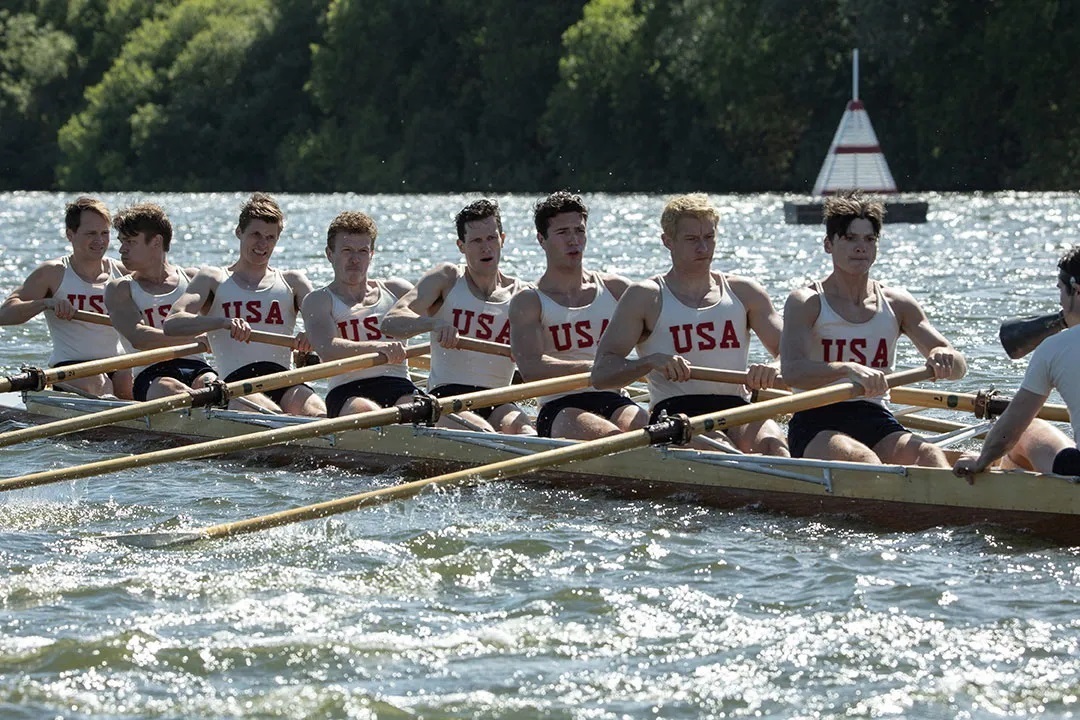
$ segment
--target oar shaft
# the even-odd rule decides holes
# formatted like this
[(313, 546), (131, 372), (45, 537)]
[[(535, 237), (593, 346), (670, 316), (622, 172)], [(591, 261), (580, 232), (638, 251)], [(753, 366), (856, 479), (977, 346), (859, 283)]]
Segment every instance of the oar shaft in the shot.
[[(317, 420), (303, 424), (251, 433), (237, 437), (209, 441), (137, 455), (115, 458), (68, 468), (63, 468), (0, 480), (0, 491), (29, 487), (180, 460), (203, 458), (235, 451), (265, 447), (351, 430), (361, 429), (402, 422), (408, 406), (397, 407), (330, 419)], [(569, 391), (588, 385), (588, 372), (574, 375), (448, 397), (433, 399), (445, 413), (499, 405), (545, 394)]]
[[(909, 388), (902, 388), (890, 393), (895, 402), (923, 407), (948, 409), (975, 413), (983, 405), (979, 395)], [(1069, 423), (1071, 421), (1067, 407), (1062, 405), (1044, 404), (1037, 416), (1045, 420)], [(1009, 400), (991, 397), (988, 403), (1001, 405), (994, 410), (1003, 411)]]
[[(505, 479), (537, 470), (617, 453), (649, 445), (653, 440), (649, 430), (643, 429), (587, 442), (568, 445), (551, 450), (389, 487), (253, 518), (201, 528), (190, 532), (192, 538), (220, 538), (328, 516), (401, 498), (411, 497), (427, 487), (435, 485), (452, 485), (466, 481)], [(863, 388), (853, 383), (844, 383), (742, 407), (703, 415), (690, 419), (690, 425), (695, 433), (719, 430), (789, 412), (793, 412), (860, 396)], [(933, 371), (927, 367), (889, 375), (890, 386), (933, 378)]]
[[(40, 376), (44, 385), (52, 385), (60, 382), (143, 365), (149, 365), (205, 351), (206, 347), (199, 343), (187, 343), (185, 344), (161, 348), (69, 365), (57, 368), (51, 368), (40, 371)], [(36, 372), (0, 379), (0, 392), (24, 389), (33, 389), (25, 386), (37, 373)]]
[[(715, 382), (735, 384), (741, 384), (745, 383), (748, 376), (747, 371), (737, 371), (691, 366), (691, 379)], [(775, 389), (785, 390), (789, 388), (784, 382), (782, 377), (777, 376)]]
[[(295, 345), (295, 338), (290, 335), (260, 331), (252, 331), (249, 341), (291, 348)], [(95, 324), (111, 326), (112, 322), (109, 316), (103, 314), (77, 310), (71, 319)]]

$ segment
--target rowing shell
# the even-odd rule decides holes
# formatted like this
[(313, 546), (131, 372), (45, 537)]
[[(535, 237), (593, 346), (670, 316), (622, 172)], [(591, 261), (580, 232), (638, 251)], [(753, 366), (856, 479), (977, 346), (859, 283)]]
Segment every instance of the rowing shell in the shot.
[[(919, 530), (941, 525), (994, 524), (1028, 531), (1059, 543), (1080, 546), (1080, 490), (1075, 479), (1017, 471), (986, 473), (973, 486), (944, 469), (733, 455), (670, 447), (641, 449), (573, 464), (566, 469), (541, 473), (543, 481), (561, 484), (602, 486), (618, 493), (639, 496), (676, 496), (724, 508), (756, 507), (801, 516), (836, 514), (860, 517), (872, 523), (894, 530)], [(303, 441), (304, 455), (389, 466), (402, 465), (402, 458), (442, 468), (484, 464), (564, 445), (564, 440), (413, 426), (388, 426)], [(118, 424), (177, 442), (193, 439), (220, 438), (305, 422), (312, 419), (215, 409), (172, 412)], [(24, 423), (72, 416), (119, 406), (122, 402), (82, 398), (50, 391), (25, 394), (26, 409), (0, 408), (0, 418)]]

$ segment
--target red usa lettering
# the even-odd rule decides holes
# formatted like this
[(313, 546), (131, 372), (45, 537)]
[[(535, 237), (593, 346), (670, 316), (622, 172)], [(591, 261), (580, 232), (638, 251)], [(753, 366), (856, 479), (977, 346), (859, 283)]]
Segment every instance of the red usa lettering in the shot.
[(574, 323), (564, 323), (547, 327), (551, 334), (556, 351), (563, 352), (567, 351), (574, 347), (581, 349), (593, 347), (598, 339), (602, 336), (609, 323), (609, 319), (603, 319), (600, 330), (594, 337), (591, 320), (581, 320)]
[(702, 351), (707, 351), (715, 349), (737, 349), (741, 347), (741, 343), (734, 325), (732, 321), (726, 320), (718, 343), (717, 339), (715, 323), (711, 321), (695, 324), (688, 323), (669, 327), (676, 353), (685, 353), (693, 350)]
[(868, 364), (866, 352), (870, 341), (865, 338), (822, 338), (823, 362), (853, 362), (875, 368), (887, 368), (889, 364), (889, 348), (887, 340), (883, 338), (878, 339), (873, 357)]
[[(459, 335), (473, 337), (483, 340), (493, 340), (504, 344), (509, 342), (510, 329), (508, 320), (504, 320), (497, 335), (494, 330), (496, 321), (495, 315), (488, 313), (477, 313), (472, 310), (456, 308), (452, 310), (453, 324)], [(476, 323), (472, 323), (475, 317)]]
[(237, 300), (222, 303), (223, 314), (227, 318), (241, 318), (250, 323), (262, 323), (270, 325), (284, 325), (280, 304), (276, 301), (271, 302), (268, 310), (264, 313), (262, 300), (252, 300), (245, 302)]
[[(363, 340), (378, 340), (383, 338), (379, 325), (379, 317), (373, 315), (362, 318), (352, 318), (336, 323), (340, 336), (344, 339), (356, 342)], [(363, 337), (361, 337), (361, 325), (364, 329)]]
[(147, 325), (151, 327), (160, 327), (160, 324), (155, 322), (155, 316), (163, 321), (171, 309), (171, 304), (166, 304), (155, 307), (148, 308), (143, 311), (146, 318)]
[(78, 310), (88, 311), (87, 310), (101, 314), (107, 313), (103, 295), (89, 295), (68, 293), (67, 297), (68, 301)]

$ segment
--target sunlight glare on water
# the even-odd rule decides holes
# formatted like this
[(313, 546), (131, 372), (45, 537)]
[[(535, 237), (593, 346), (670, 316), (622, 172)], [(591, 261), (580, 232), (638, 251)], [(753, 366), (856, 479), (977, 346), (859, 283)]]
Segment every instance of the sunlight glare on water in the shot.
[[(788, 518), (751, 509), (724, 511), (673, 500), (627, 500), (594, 487), (558, 488), (520, 481), (438, 492), (316, 522), (169, 550), (136, 549), (113, 542), (106, 535), (143, 528), (179, 529), (252, 516), (418, 477), (404, 465), (382, 472), (232, 458), (168, 465), (5, 494), (0, 500), (0, 715), (5, 718), (761, 718), (928, 718), (1075, 717), (1080, 689), (1080, 552), (990, 527), (938, 528), (916, 533), (889, 533), (846, 518)], [(1056, 257), (1077, 240), (1080, 202), (1075, 194), (930, 195), (930, 223), (886, 226), (876, 276), (906, 287), (922, 302), (936, 325), (968, 354), (972, 371), (955, 389), (1016, 389), (1025, 367), (1002, 354), (995, 333), (1002, 317), (1053, 311)], [(326, 225), (342, 209), (364, 209), (380, 223), (374, 273), (416, 279), (436, 261), (457, 261), (453, 215), (471, 196), (362, 196), (343, 194), (280, 197), (288, 219), (274, 264), (305, 269), (317, 287), (332, 277), (323, 254)], [(828, 273), (821, 228), (784, 225), (779, 195), (716, 197), (722, 213), (715, 266), (757, 278), (779, 308), (790, 291)], [(591, 196), (589, 265), (640, 279), (668, 267), (658, 227), (661, 196)], [(175, 222), (173, 260), (185, 265), (229, 263), (236, 248), (233, 228), (242, 193), (107, 196), (110, 207), (143, 200), (163, 202)], [(7, 293), (38, 263), (64, 253), (60, 194), (14, 193), (0, 202), (0, 275)], [(2, 449), (7, 476), (152, 449), (65, 438)], [(507, 241), (504, 270), (534, 280), (544, 265), (530, 216), (531, 196), (501, 196)], [(49, 352), (44, 322), (2, 328), (6, 370), (42, 362)], [(915, 349), (902, 345), (898, 365), (917, 364)]]

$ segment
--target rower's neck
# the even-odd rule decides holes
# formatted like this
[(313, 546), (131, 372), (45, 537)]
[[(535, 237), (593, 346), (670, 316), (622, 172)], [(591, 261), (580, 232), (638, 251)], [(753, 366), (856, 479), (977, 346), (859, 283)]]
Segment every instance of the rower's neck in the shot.
[(136, 270), (132, 272), (132, 277), (141, 282), (145, 282), (149, 284), (165, 284), (171, 276), (173, 267), (166, 261), (147, 270)]
[(539, 281), (537, 285), (541, 290), (572, 294), (580, 291), (591, 282), (592, 273), (579, 267), (569, 271), (549, 267)]
[(375, 283), (368, 280), (366, 274), (361, 281), (354, 283), (350, 283), (340, 279), (334, 280), (329, 286), (331, 290), (343, 300), (349, 301), (353, 305), (361, 303), (365, 300), (369, 292), (375, 287)]
[(494, 273), (479, 273), (466, 265), (465, 274), (466, 280), (470, 284), (473, 291), (482, 299), (490, 298), (501, 286), (502, 276), (496, 267)]
[(873, 292), (873, 283), (867, 274), (852, 275), (838, 272), (834, 272), (821, 284), (829, 294), (845, 298), (854, 303), (860, 303), (866, 300)]
[(108, 265), (105, 258), (93, 257), (82, 257), (72, 254), (69, 258), (69, 264), (73, 271), (84, 280), (92, 283), (97, 281), (103, 274), (107, 274), (108, 270)]

